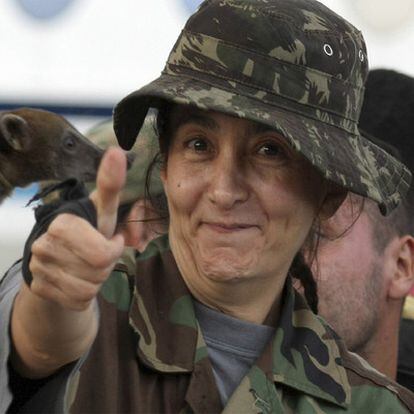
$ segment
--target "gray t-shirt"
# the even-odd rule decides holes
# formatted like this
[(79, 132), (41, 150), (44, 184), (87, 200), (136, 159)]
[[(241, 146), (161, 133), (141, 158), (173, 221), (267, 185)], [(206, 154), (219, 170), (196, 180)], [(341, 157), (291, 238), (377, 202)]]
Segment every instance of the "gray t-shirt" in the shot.
[(275, 332), (275, 328), (269, 326), (256, 324), (240, 320), (212, 309), (194, 300), (196, 316), (205, 341), (223, 406), (225, 406), (233, 392), (247, 373), (257, 358), (261, 355), (264, 348)]
[(2, 279), (0, 285), (0, 412), (5, 413), (12, 400), (12, 395), (9, 386), (9, 378), (7, 366), (10, 353), (10, 348), (9, 325), (13, 303), (16, 296), (20, 288), (20, 285), (22, 278), (18, 276), (19, 270), (19, 266), (14, 266)]

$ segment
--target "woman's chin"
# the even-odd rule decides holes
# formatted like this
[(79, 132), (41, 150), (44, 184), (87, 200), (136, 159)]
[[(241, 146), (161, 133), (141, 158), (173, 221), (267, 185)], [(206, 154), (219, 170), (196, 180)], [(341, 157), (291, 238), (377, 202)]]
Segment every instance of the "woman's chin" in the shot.
[(237, 255), (230, 255), (212, 255), (209, 257), (202, 257), (201, 261), (199, 261), (199, 268), (202, 274), (209, 279), (216, 282), (235, 282), (247, 279), (254, 276), (254, 262), (256, 261), (251, 258), (241, 257)]

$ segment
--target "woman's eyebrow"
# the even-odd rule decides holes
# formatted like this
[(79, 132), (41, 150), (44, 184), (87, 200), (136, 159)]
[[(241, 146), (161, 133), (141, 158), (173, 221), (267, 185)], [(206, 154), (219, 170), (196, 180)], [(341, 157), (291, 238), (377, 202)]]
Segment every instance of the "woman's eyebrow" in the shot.
[(210, 129), (215, 131), (219, 130), (219, 126), (217, 122), (212, 118), (202, 114), (194, 113), (184, 113), (177, 119), (176, 128), (177, 128), (185, 124), (192, 123), (199, 125), (205, 128)]
[(268, 132), (276, 133), (276, 134), (280, 135), (276, 130), (267, 125), (254, 122), (256, 123), (252, 123), (249, 127), (249, 132), (253, 134), (258, 134)]

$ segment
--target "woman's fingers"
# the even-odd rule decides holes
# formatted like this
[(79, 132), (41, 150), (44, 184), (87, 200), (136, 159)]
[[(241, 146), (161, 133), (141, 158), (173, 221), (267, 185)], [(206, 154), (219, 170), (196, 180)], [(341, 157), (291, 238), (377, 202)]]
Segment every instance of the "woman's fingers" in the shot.
[(98, 229), (106, 238), (112, 238), (116, 227), (120, 194), (125, 184), (126, 176), (126, 170), (127, 166), (125, 153), (120, 149), (111, 146), (106, 152), (102, 160), (97, 174), (96, 189), (89, 197), (93, 202), (97, 211)]
[(108, 239), (90, 225), (86, 220), (71, 214), (60, 214), (51, 224), (47, 232), (32, 244), (32, 253), (52, 257), (57, 261), (61, 260), (63, 265), (67, 266), (73, 261), (80, 259), (84, 264), (97, 268), (106, 268), (118, 260), (122, 252), (124, 246), (122, 236), (115, 236), (110, 239)]
[(31, 271), (36, 275), (33, 279), (31, 287), (32, 291), (44, 299), (56, 301), (66, 308), (73, 310), (85, 310), (98, 292), (100, 287), (100, 283), (91, 282), (87, 274), (83, 273), (82, 277), (76, 278), (63, 269), (56, 263), (43, 260), (41, 261), (35, 256), (30, 264)]

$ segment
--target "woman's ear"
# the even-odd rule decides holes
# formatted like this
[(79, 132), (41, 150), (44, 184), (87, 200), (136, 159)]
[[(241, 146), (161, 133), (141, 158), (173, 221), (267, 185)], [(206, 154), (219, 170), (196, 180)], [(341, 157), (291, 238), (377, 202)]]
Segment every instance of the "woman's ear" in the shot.
[(328, 186), (326, 195), (323, 201), (319, 211), (319, 220), (325, 220), (329, 218), (334, 215), (345, 199), (348, 193), (344, 188), (332, 182), (328, 182)]
[(405, 235), (402, 237), (396, 237), (386, 248), (391, 250), (385, 254), (389, 254), (393, 259), (392, 261), (393, 265), (390, 270), (390, 280), (388, 290), (388, 296), (392, 299), (402, 299), (407, 296), (414, 283), (414, 238), (410, 235)]

